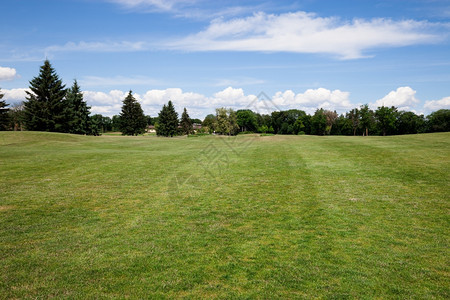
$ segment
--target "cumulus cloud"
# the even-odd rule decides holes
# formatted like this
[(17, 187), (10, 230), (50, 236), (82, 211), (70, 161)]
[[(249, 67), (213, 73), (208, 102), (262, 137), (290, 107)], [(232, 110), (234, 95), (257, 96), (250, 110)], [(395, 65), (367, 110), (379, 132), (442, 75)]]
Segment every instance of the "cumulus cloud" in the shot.
[(388, 19), (374, 19), (370, 20), (358, 19), (348, 21), (333, 17), (323, 18), (312, 13), (300, 12), (278, 14), (267, 14), (262, 12), (256, 13), (249, 17), (226, 20), (220, 18), (213, 20), (205, 30), (176, 41), (169, 42), (165, 45), (170, 48), (194, 51), (253, 51), (276, 52), (317, 53), (333, 54), (343, 59), (353, 59), (363, 57), (366, 50), (382, 47), (399, 47), (434, 42), (442, 38), (437, 34), (433, 33), (433, 28), (439, 25), (430, 23), (411, 20), (395, 21)]
[(19, 88), (15, 89), (2, 89), (1, 91), (4, 95), (5, 96), (1, 99), (4, 100), (8, 103), (19, 103), (26, 100), (26, 96), (27, 96), (26, 92), (31, 90), (27, 88)]
[(125, 92), (118, 90), (112, 90), (108, 93), (92, 91), (85, 91), (83, 92), (83, 96), (84, 100), (88, 101), (91, 105), (95, 105), (116, 104), (121, 103), (126, 96), (126, 92)]
[(277, 92), (273, 98), (273, 101), (277, 106), (290, 108), (299, 107), (304, 110), (310, 112), (317, 108), (322, 108), (330, 110), (336, 110), (340, 111), (348, 109), (352, 107), (349, 98), (349, 92), (345, 92), (338, 90), (333, 90), (333, 91), (323, 88), (316, 89), (309, 89), (302, 93), (295, 94), (291, 89), (284, 92)]
[(420, 101), (415, 97), (416, 91), (407, 85), (406, 87), (400, 87), (395, 91), (390, 92), (384, 97), (376, 101), (374, 106), (379, 107), (384, 106), (388, 107), (393, 106), (397, 107), (401, 110), (410, 110), (412, 105), (413, 106)]
[(143, 104), (150, 106), (155, 105), (161, 106), (166, 103), (170, 100), (175, 103), (181, 106), (188, 107), (201, 107), (207, 103), (207, 97), (201, 94), (190, 92), (184, 92), (179, 88), (169, 88), (164, 90), (155, 90), (157, 89), (147, 91), (142, 97)]
[(444, 97), (443, 99), (437, 100), (426, 101), (424, 105), (425, 110), (434, 111), (441, 109), (450, 109), (450, 97)]
[[(297, 94), (290, 90), (283, 92), (277, 92), (272, 98), (262, 93), (261, 95), (246, 94), (242, 88), (228, 87), (210, 96), (192, 92), (186, 92), (179, 88), (157, 89), (150, 90), (142, 94), (133, 94), (136, 99), (140, 102), (145, 113), (154, 116), (158, 114), (164, 104), (166, 104), (171, 99), (180, 115), (184, 107), (188, 108), (191, 117), (196, 117), (201, 118), (210, 113), (214, 113), (216, 108), (223, 107), (238, 109), (249, 109), (262, 114), (269, 114), (273, 111), (291, 109), (302, 109), (309, 113), (313, 113), (318, 108), (322, 108), (344, 112), (353, 106), (349, 100), (349, 93), (338, 90), (329, 90), (324, 88), (314, 89), (310, 89), (302, 93)], [(127, 96), (127, 92), (117, 90), (113, 90), (108, 93), (102, 92), (87, 91), (83, 92), (84, 98), (92, 108), (90, 109), (94, 113), (99, 113), (111, 116), (120, 112), (123, 99)]]
[(5, 67), (1, 67), (0, 65), (0, 81), (5, 80), (11, 80), (15, 78), (16, 76), (16, 70), (13, 68)]

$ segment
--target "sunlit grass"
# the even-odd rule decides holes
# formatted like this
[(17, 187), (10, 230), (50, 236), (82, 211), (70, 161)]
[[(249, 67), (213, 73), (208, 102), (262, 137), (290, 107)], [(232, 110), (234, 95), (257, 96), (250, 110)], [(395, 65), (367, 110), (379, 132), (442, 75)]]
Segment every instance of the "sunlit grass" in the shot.
[(102, 297), (287, 298), (334, 297), (401, 298), (449, 298), (449, 197), (450, 133), (386, 137), (338, 137), (245, 135), (236, 137), (203, 136), (196, 138), (121, 137), (117, 136), (88, 137), (62, 134), (22, 132), (0, 132), (0, 139), (0, 292), (1, 298), (48, 297), (95, 298)]

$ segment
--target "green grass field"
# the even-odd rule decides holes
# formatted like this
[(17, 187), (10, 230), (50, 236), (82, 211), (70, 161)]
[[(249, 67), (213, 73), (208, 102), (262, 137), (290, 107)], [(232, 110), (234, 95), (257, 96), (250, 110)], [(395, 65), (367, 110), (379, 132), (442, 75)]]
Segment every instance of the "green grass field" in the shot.
[(0, 298), (124, 298), (312, 298), (450, 298), (450, 253), (449, 249), (450, 207), (450, 133), (386, 137), (261, 136), (249, 135), (234, 137), (205, 136), (194, 138), (121, 137), (117, 136), (88, 137), (53, 133), (0, 132)]

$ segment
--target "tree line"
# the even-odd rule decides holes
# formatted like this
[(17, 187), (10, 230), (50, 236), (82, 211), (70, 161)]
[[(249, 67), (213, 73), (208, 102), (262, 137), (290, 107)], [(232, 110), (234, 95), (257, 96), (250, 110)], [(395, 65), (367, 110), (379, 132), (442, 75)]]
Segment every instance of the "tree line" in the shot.
[(0, 89), (0, 130), (18, 130), (47, 131), (91, 135), (99, 135), (104, 132), (119, 131), (124, 135), (135, 135), (142, 134), (152, 125), (158, 136), (172, 137), (178, 135), (187, 135), (195, 133), (193, 125), (197, 124), (196, 133), (212, 133), (228, 135), (235, 135), (239, 133), (252, 133), (331, 135), (392, 135), (450, 131), (450, 110), (442, 109), (434, 112), (426, 117), (410, 111), (400, 111), (395, 107), (379, 107), (374, 111), (366, 104), (340, 115), (333, 111), (318, 108), (312, 116), (301, 110), (293, 109), (282, 111), (275, 111), (270, 114), (260, 114), (248, 109), (235, 110), (227, 108), (216, 108), (216, 114), (208, 114), (204, 120), (190, 118), (185, 107), (180, 119), (171, 100), (163, 107), (156, 118), (145, 115), (139, 103), (130, 91), (124, 100), (120, 115), (115, 115), (111, 118), (97, 114), (91, 115), (90, 108), (84, 100), (81, 89), (75, 79), (71, 87), (67, 89), (47, 59), (40, 68), (39, 75), (31, 80), (26, 99), (22, 104), (11, 107), (2, 99), (3, 95)]
[[(374, 135), (392, 135), (409, 134), (450, 131), (450, 110), (444, 109), (436, 111), (425, 117), (410, 111), (399, 111), (395, 106), (389, 107), (382, 106), (373, 111), (367, 104), (340, 115), (334, 111), (322, 109), (318, 109), (311, 115), (301, 110), (293, 109), (282, 111), (276, 111), (268, 115), (256, 113), (250, 110), (237, 110), (236, 115), (239, 132), (251, 132), (281, 134), (340, 135), (354, 136), (359, 135), (363, 136)], [(217, 116), (209, 115), (204, 119), (204, 124), (215, 130)]]

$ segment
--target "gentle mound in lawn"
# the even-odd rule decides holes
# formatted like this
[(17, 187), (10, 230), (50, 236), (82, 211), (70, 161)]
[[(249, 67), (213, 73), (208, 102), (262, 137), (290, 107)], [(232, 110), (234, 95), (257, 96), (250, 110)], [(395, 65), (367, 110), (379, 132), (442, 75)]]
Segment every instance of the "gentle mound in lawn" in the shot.
[(386, 137), (247, 136), (229, 137), (207, 136), (196, 138), (119, 137), (115, 136), (91, 137), (50, 133), (0, 132), (0, 141), (0, 295), (7, 298), (46, 297), (96, 298), (101, 297), (287, 298), (302, 297), (352, 297), (362, 295), (369, 297), (449, 298), (449, 201), (450, 133)]

